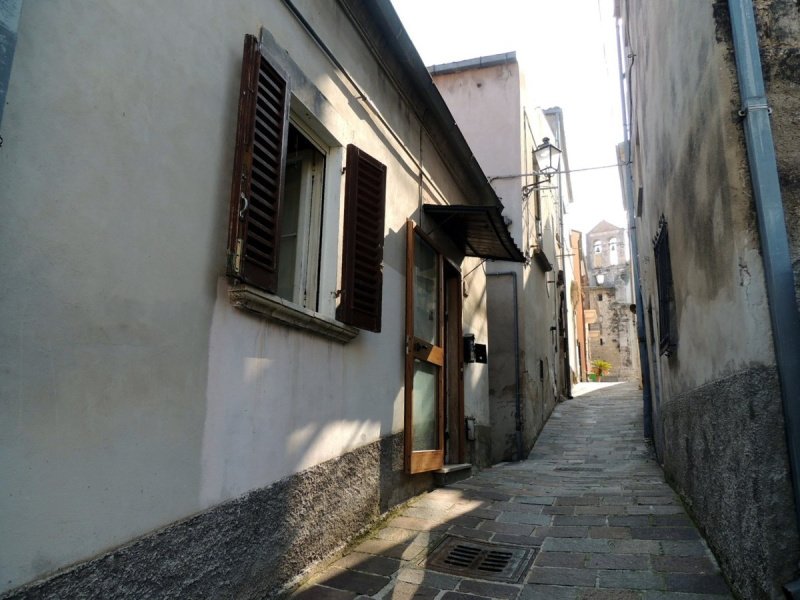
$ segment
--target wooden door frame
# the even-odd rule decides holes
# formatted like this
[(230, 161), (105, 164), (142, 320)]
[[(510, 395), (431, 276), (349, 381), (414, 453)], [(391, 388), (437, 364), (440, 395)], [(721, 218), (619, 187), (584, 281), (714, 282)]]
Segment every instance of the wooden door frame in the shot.
[[(441, 352), (440, 348), (444, 348), (444, 258), (434, 242), (411, 220), (406, 221), (406, 289), (405, 334), (404, 437), (404, 459), (405, 471), (410, 474), (425, 472), (441, 468), (444, 463), (444, 425), (446, 352)], [(437, 295), (437, 338), (441, 347), (415, 349), (414, 324), (414, 261), (415, 235), (432, 247), (437, 257), (438, 284)], [(438, 446), (437, 450), (419, 451), (413, 452), (413, 383), (414, 361), (418, 358), (438, 365), (437, 392), (437, 432)]]
[[(446, 316), (445, 321), (445, 395), (445, 409), (448, 416), (448, 430), (449, 436), (447, 441), (450, 445), (450, 455), (446, 456), (448, 464), (464, 463), (466, 459), (466, 444), (463, 366), (463, 328), (462, 319), (463, 309), (462, 280), (460, 268), (449, 261), (445, 261), (443, 286), (445, 290), (444, 296)], [(452, 452), (454, 444), (456, 451)]]

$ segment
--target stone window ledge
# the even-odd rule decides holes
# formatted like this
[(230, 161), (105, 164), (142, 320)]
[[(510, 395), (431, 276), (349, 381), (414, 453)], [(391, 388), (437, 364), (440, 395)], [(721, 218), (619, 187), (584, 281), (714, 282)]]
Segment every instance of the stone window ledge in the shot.
[(234, 307), (250, 312), (268, 320), (291, 327), (307, 331), (343, 344), (347, 343), (358, 335), (359, 329), (346, 325), (331, 318), (296, 305), (282, 298), (257, 289), (250, 286), (238, 284), (229, 287), (229, 300)]

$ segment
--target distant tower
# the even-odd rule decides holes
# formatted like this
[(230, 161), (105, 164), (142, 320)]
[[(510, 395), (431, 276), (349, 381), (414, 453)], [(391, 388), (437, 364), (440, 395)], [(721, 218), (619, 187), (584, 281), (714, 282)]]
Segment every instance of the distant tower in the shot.
[(632, 289), (631, 265), (627, 254), (625, 229), (602, 220), (586, 235), (588, 255), (588, 287), (585, 297), (584, 314), (588, 330), (587, 342), (590, 362), (597, 359), (606, 360), (612, 364), (612, 371), (604, 380), (618, 380), (639, 381), (640, 373), (635, 333), (635, 316), (631, 309), (634, 297)]

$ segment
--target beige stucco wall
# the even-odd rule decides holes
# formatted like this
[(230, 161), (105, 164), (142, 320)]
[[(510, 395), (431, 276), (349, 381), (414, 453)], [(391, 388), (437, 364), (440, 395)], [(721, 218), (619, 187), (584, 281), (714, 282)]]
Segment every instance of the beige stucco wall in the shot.
[[(294, 2), (408, 145), (408, 149), (393, 139), (281, 3), (242, 1), (223, 3), (110, 2), (92, 6), (31, 2), (24, 5), (2, 128), (4, 144), (0, 154), (0, 270), (8, 284), (0, 300), (0, 403), (0, 477), (4, 488), (0, 508), (0, 591), (8, 589), (387, 435), (403, 429), (403, 362), (406, 217), (419, 216), (418, 155), (436, 186), (426, 185), (423, 201), (467, 202), (425, 134), (420, 149), (420, 126), (335, 3)], [(382, 333), (363, 332), (346, 346), (259, 319), (230, 307), (224, 275), (227, 214), (243, 36), (262, 26), (328, 102), (305, 107), (339, 146), (355, 143), (388, 166)], [(325, 238), (320, 311), (331, 317), (341, 259), (338, 235)], [(471, 295), (465, 303), (464, 329), (485, 335), (485, 277), (479, 268), (470, 278)], [(480, 410), (489, 390), (486, 367), (469, 369), (466, 404)], [(325, 225), (336, 233), (342, 208), (327, 205), (341, 196), (344, 177), (328, 178)], [(342, 170), (344, 153), (334, 148), (326, 166), (334, 174)]]
[[(509, 227), (518, 245), (528, 257), (532, 257), (535, 229), (533, 218), (533, 196), (523, 202), (522, 185), (533, 182), (533, 177), (503, 177), (528, 173), (536, 168), (531, 162), (531, 151), (545, 136), (555, 139), (545, 119), (526, 88), (523, 75), (524, 67), (512, 60), (495, 66), (472, 68), (451, 72), (434, 72), (434, 80), (488, 178), (499, 177), (491, 182), (504, 206), (504, 214), (511, 222)], [(555, 338), (550, 329), (557, 321), (558, 296), (555, 284), (556, 272), (545, 273), (534, 260), (525, 265), (503, 262), (487, 263), (488, 274), (515, 273), (517, 278), (517, 300), (519, 308), (520, 358), (523, 434), (526, 451), (530, 448), (554, 405), (556, 378)], [(515, 381), (512, 284), (510, 276), (490, 276), (488, 291), (490, 322), (489, 357), (492, 435), (492, 456), (495, 461), (512, 459), (517, 453), (514, 440), (515, 422)], [(559, 227), (558, 208), (551, 191), (542, 192), (543, 249), (557, 271), (556, 256), (564, 253), (556, 248), (555, 235)], [(543, 366), (540, 378), (540, 360)]]

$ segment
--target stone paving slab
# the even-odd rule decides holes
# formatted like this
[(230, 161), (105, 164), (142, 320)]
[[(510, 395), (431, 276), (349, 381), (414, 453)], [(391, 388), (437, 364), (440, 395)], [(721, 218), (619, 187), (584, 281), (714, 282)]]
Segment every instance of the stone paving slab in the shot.
[[(380, 528), (289, 596), (294, 600), (412, 600), (563, 600), (691, 600), (732, 598), (714, 558), (664, 478), (641, 434), (641, 392), (630, 384), (580, 384), (576, 397), (557, 406), (527, 460), (516, 463), (502, 463), (473, 477), (417, 497)], [(518, 581), (492, 581), (480, 576), (459, 576), (426, 568), (426, 559), (447, 536), (457, 536), (465, 542), (490, 543), (535, 550), (534, 559)]]

